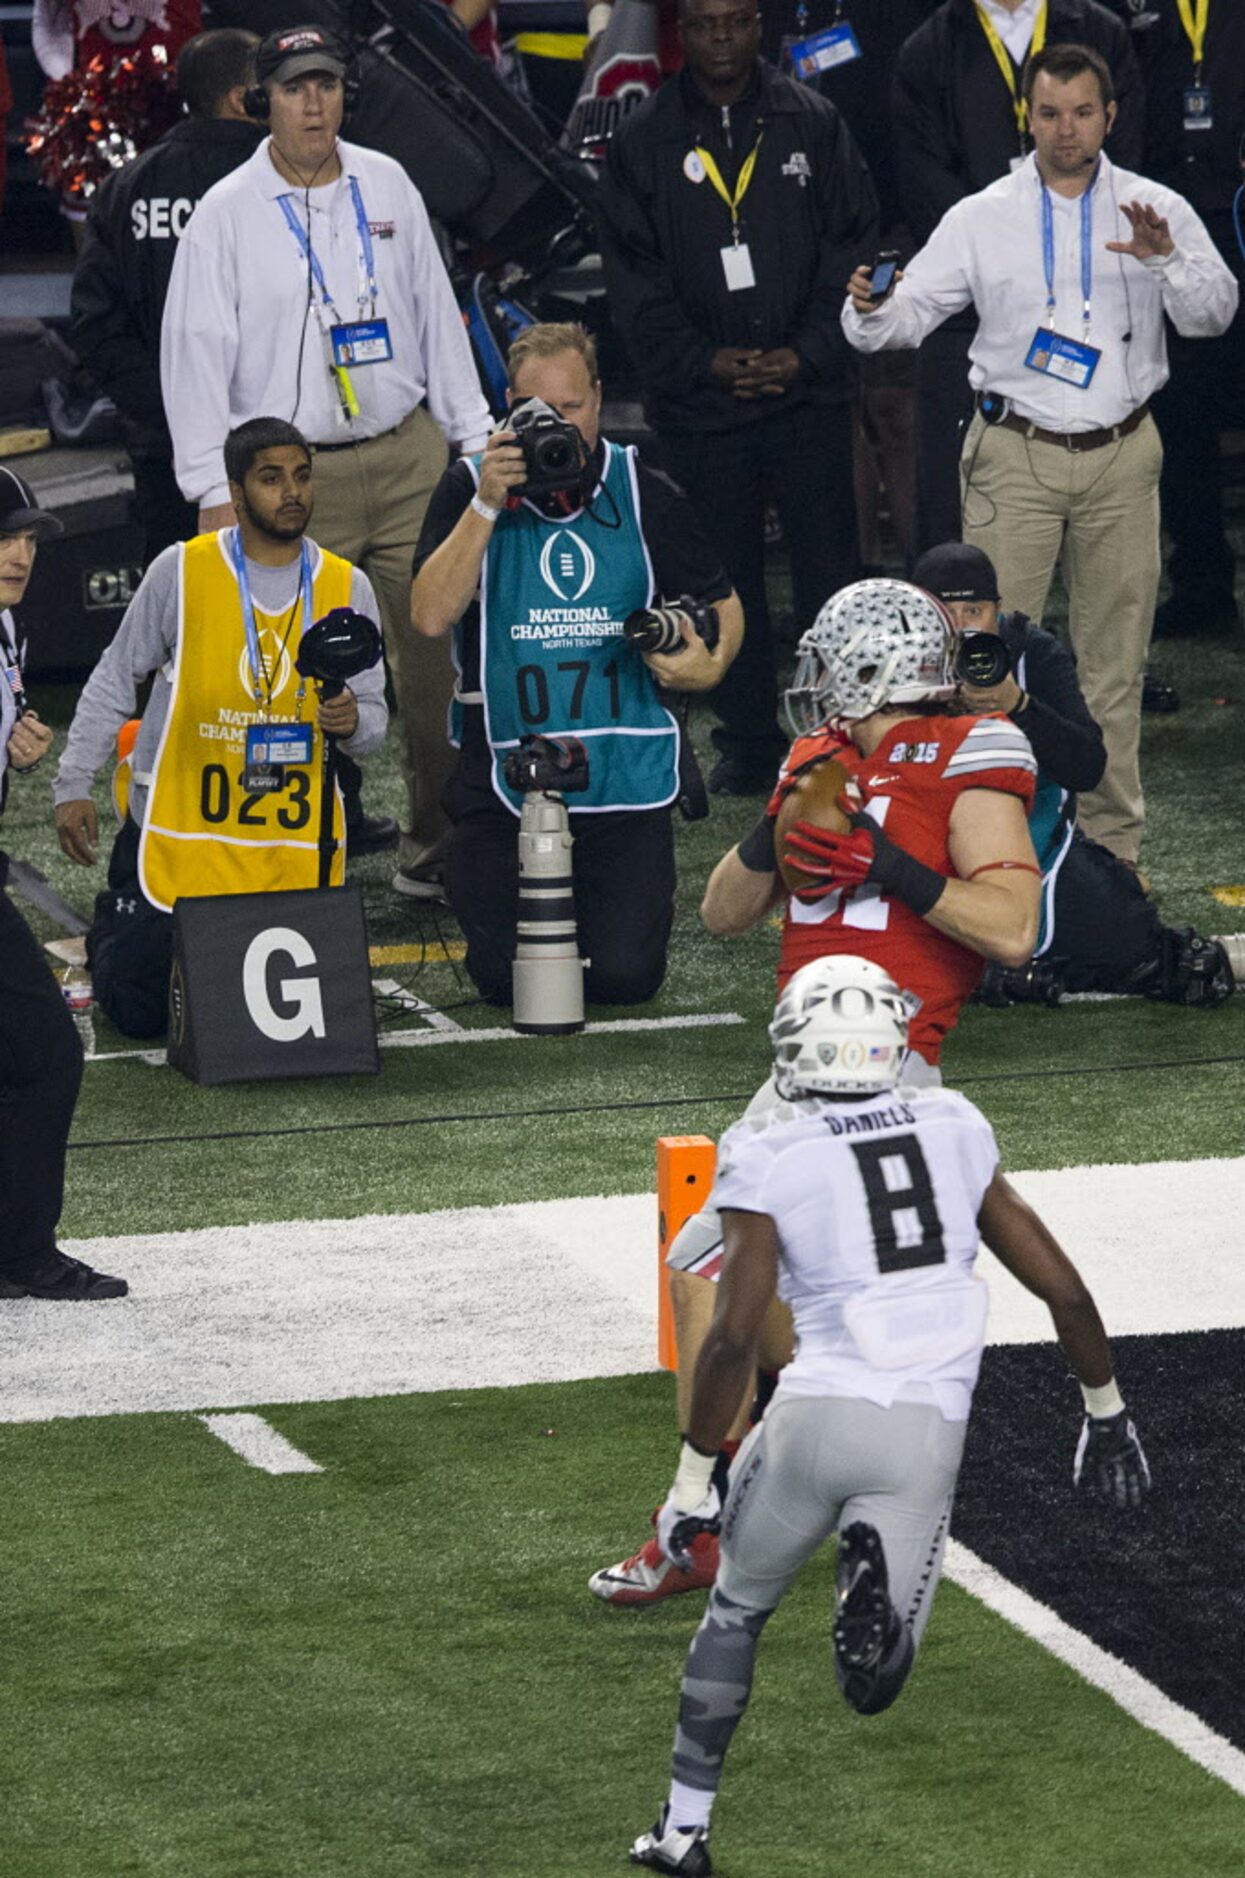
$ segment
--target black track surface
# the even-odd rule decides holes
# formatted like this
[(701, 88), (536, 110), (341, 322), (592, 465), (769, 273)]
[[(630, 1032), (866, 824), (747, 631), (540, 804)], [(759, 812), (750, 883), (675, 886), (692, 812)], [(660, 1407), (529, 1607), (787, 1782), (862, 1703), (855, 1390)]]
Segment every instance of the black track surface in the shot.
[(1058, 1346), (1008, 1346), (986, 1350), (951, 1529), (958, 1540), (1103, 1648), (1115, 1654), (1239, 1747), (1245, 1748), (1245, 1384), (1245, 1329), (1113, 1339), (1118, 1379), (1151, 1466), (1155, 1489), (1139, 1512), (1117, 1513), (1073, 1495), (1071, 1479), (1081, 1400)]

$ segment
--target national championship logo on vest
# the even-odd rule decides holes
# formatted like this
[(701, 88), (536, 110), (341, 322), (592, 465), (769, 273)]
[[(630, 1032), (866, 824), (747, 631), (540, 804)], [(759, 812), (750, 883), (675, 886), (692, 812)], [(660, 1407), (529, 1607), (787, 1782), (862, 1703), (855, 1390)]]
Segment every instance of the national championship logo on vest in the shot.
[(507, 513), (493, 532), (482, 571), (480, 596), (481, 678), (486, 734), (493, 753), (493, 790), (518, 815), (522, 800), (503, 778), (502, 759), (526, 734), (572, 735), (585, 741), (589, 762), (589, 788), (573, 800), (576, 813), (665, 806), (677, 796), (678, 729), (639, 653), (622, 636), (628, 613), (650, 604), (654, 593), (653, 573), (642, 534), (633, 451), (607, 443), (597, 495), (611, 521), (608, 531), (596, 522), (590, 505), (573, 517), (548, 517), (527, 501)]

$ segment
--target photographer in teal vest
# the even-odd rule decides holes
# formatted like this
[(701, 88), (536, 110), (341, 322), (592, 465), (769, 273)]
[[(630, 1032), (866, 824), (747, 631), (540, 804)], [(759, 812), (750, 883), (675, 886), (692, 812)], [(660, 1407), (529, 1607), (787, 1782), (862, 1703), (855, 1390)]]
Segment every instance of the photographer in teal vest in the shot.
[[(414, 566), (412, 618), (417, 631), (435, 637), (454, 631), (458, 681), (451, 728), (460, 756), (444, 798), (454, 828), (444, 886), (466, 937), (468, 973), (487, 1000), (509, 1004), (518, 900), (517, 843), (520, 800), (503, 775), (504, 758), (528, 734), (579, 737), (589, 753), (589, 788), (569, 798), (575, 903), (589, 1000), (628, 1005), (654, 996), (664, 976), (676, 885), (671, 810), (679, 791), (679, 726), (661, 693), (709, 691), (719, 683), (742, 641), (742, 609), (685, 496), (666, 478), (599, 434), (601, 394), (593, 339), (577, 324), (543, 324), (525, 331), (510, 350), (510, 397), (516, 428), (496, 431), (482, 454), (453, 463), (431, 498)], [(681, 604), (678, 645), (670, 652), (641, 651), (622, 630), (630, 614), (661, 603)]]

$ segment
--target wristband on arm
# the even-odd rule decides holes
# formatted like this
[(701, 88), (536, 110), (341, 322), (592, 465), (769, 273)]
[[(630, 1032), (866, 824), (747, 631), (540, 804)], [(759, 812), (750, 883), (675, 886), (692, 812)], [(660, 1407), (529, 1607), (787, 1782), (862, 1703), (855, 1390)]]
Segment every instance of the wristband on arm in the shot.
[(738, 845), (737, 852), (742, 865), (751, 872), (770, 873), (776, 870), (776, 860), (774, 834), (775, 823), (768, 815), (764, 815)]

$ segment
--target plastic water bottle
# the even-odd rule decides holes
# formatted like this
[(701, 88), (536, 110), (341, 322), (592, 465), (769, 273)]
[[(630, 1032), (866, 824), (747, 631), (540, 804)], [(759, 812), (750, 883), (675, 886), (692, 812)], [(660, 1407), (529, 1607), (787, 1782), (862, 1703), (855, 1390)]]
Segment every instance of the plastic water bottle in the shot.
[(82, 1045), (85, 1058), (95, 1055), (95, 1040), (93, 1016), (93, 986), (89, 976), (82, 968), (70, 967), (66, 972), (62, 981), (62, 993)]

